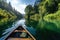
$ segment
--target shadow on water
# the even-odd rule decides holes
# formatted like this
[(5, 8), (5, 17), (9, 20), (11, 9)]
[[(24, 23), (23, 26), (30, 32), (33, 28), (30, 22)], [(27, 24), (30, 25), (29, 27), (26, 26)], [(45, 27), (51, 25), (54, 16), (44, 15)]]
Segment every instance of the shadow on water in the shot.
[[(38, 21), (35, 21), (35, 20), (30, 20), (27, 25), (31, 27), (32, 26), (33, 27), (36, 29), (36, 32), (35, 31), (36, 35), (34, 35), (37, 40), (60, 40), (60, 29), (59, 28), (57, 28), (56, 24), (50, 22), (42, 21), (40, 23)], [(31, 25), (31, 26), (30, 25)]]
[(38, 21), (31, 19), (30, 20), (26, 20), (26, 25), (30, 27), (31, 27), (31, 26), (35, 28), (37, 26), (38, 22)]
[[(39, 29), (37, 29), (36, 33), (37, 35), (36, 36), (37, 40), (60, 40), (60, 32), (58, 31), (60, 31), (54, 23), (46, 22), (47, 21), (42, 21), (43, 24), (39, 25), (38, 24)], [(42, 25), (44, 26), (41, 26)], [(42, 27), (43, 27), (43, 28), (42, 29)]]
[(55, 32), (55, 31), (44, 29), (42, 30), (37, 30), (36, 34), (38, 34), (36, 36), (37, 40), (60, 40), (60, 33)]

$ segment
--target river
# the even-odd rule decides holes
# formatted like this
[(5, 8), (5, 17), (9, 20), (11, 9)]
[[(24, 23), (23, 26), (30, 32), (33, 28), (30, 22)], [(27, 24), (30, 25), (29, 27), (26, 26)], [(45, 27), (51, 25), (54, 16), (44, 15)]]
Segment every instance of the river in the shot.
[(1, 36), (0, 40), (4, 40), (4, 39), (8, 34), (9, 33), (16, 28), (21, 25), (25, 27), (25, 29), (26, 27), (28, 31), (33, 35), (37, 34), (35, 32), (37, 31), (32, 27), (27, 27), (25, 24), (25, 19), (24, 18), (15, 22), (11, 25), (13, 27), (10, 27), (4, 30), (3, 34), (2, 32), (2, 38)]

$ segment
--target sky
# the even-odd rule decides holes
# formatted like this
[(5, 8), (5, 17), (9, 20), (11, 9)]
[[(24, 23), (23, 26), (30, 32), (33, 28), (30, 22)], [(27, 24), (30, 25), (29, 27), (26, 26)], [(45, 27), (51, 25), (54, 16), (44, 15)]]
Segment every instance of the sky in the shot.
[(35, 1), (36, 0), (7, 0), (8, 4), (10, 2), (13, 8), (14, 8), (18, 11), (23, 14), (25, 14), (24, 10), (26, 6), (30, 4), (33, 5)]

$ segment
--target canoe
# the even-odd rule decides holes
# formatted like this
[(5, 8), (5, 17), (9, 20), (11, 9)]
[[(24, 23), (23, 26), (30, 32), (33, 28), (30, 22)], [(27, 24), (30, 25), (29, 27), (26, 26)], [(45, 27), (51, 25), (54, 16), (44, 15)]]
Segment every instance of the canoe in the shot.
[(20, 26), (14, 30), (12, 30), (14, 31), (10, 33), (5, 39), (6, 40), (36, 40), (33, 36), (27, 29), (22, 26)]

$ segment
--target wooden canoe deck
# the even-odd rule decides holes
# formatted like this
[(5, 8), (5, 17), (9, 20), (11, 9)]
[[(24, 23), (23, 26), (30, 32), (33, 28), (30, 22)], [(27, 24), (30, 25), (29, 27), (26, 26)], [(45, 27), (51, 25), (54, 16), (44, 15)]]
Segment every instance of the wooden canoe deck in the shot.
[(16, 30), (13, 32), (27, 32), (24, 30)]
[(32, 38), (10, 38), (7, 40), (32, 40)]
[(28, 32), (29, 31), (21, 26), (19, 27), (12, 32), (5, 40), (37, 40)]

